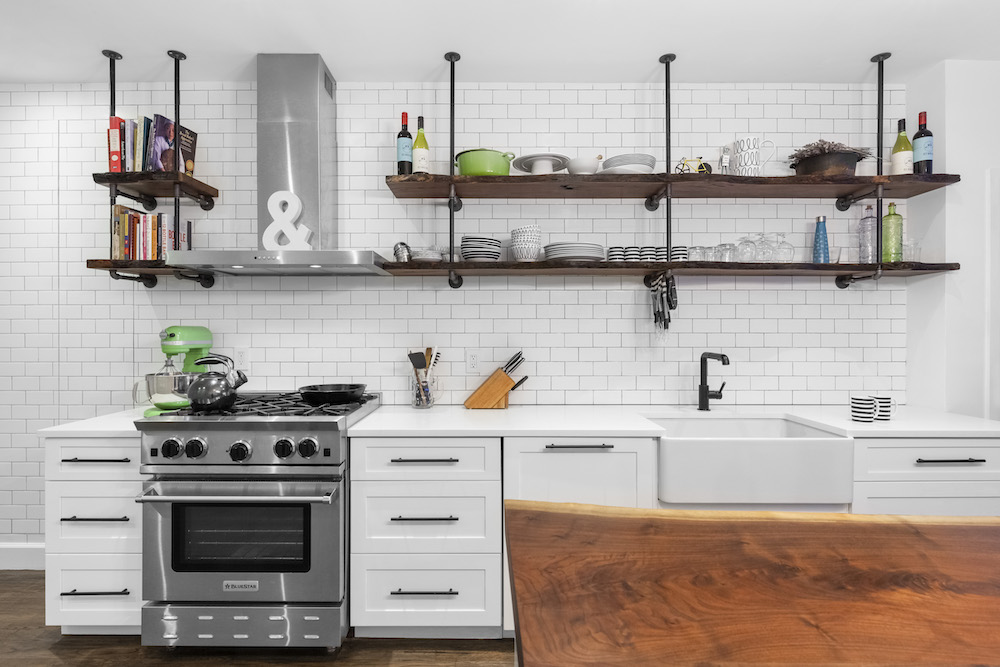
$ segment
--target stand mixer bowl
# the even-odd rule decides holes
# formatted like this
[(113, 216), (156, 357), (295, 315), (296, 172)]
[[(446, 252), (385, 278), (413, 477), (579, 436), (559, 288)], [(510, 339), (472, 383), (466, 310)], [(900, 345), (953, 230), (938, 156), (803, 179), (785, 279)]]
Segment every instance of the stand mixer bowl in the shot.
[(153, 405), (160, 410), (173, 410), (188, 407), (190, 402), (187, 396), (188, 389), (195, 379), (199, 377), (200, 373), (186, 373), (180, 372), (170, 374), (158, 373), (145, 375), (147, 392)]

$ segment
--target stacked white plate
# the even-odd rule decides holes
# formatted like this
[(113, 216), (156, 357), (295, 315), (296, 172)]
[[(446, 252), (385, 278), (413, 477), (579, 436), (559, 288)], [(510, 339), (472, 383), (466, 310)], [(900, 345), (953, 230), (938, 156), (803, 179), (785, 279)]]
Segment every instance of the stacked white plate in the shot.
[(613, 157), (604, 160), (602, 167), (601, 173), (616, 174), (648, 174), (653, 173), (656, 161), (655, 156), (647, 154), (636, 153), (634, 154), (626, 154)]
[(433, 248), (414, 248), (411, 252), (411, 259), (414, 261), (441, 261), (443, 257), (442, 252)]
[(596, 261), (604, 261), (605, 257), (605, 249), (603, 245), (598, 244), (574, 242), (560, 242), (550, 244), (545, 246), (545, 256), (547, 260), (573, 260)]
[(461, 244), (461, 253), (464, 260), (469, 261), (490, 262), (499, 260), (501, 253), (501, 241), (487, 237), (471, 236), (463, 236)]

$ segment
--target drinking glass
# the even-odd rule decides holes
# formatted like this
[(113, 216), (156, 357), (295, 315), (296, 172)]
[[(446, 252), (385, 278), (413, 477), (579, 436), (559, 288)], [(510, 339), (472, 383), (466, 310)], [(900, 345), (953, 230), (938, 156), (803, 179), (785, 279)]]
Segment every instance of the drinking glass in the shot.
[(706, 261), (706, 248), (701, 246), (690, 246), (688, 249), (688, 261)]
[(785, 233), (778, 233), (776, 236), (778, 241), (773, 251), (773, 259), (775, 262), (788, 263), (792, 262), (794, 257), (794, 248), (790, 243), (785, 240)]
[(756, 245), (751, 238), (749, 236), (740, 238), (738, 245), (737, 244), (736, 257), (738, 262), (751, 263), (755, 261), (756, 257)]
[(716, 254), (716, 261), (723, 262), (732, 262), (736, 261), (736, 254), (737, 248), (735, 244), (729, 243), (723, 243), (716, 246), (715, 250)]

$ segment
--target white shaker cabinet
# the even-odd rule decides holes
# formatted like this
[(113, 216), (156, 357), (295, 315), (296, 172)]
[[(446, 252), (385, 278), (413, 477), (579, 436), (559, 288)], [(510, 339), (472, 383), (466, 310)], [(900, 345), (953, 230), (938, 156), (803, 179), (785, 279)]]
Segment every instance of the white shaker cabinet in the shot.
[(46, 460), (45, 520), (46, 532), (46, 625), (61, 625), (63, 634), (140, 634), (141, 586), (141, 507), (133, 500), (142, 491), (139, 471), (140, 436), (137, 431), (124, 431), (116, 435), (77, 436), (42, 433)]
[(351, 491), (350, 620), (358, 637), (499, 638), (501, 618), (501, 535), (500, 438), (378, 438), (356, 437), (351, 439)]
[(855, 443), (855, 476), (852, 512), (868, 514), (961, 515), (1000, 516), (1000, 439), (969, 437), (938, 437), (934, 438), (856, 438)]
[[(590, 437), (504, 437), (504, 499), (579, 503), (638, 508), (656, 508), (656, 458), (657, 438), (622, 438), (594, 436)], [(504, 613), (503, 629), (505, 636), (512, 636), (514, 629), (513, 610), (505, 541), (503, 575)]]

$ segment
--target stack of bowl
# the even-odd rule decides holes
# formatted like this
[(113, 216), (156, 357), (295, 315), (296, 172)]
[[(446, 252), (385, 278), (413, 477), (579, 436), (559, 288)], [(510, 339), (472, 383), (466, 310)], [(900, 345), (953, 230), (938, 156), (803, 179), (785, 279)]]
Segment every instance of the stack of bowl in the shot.
[(463, 259), (467, 261), (486, 262), (496, 261), (500, 259), (501, 253), (501, 241), (487, 237), (471, 236), (462, 236), (461, 251)]
[(620, 155), (609, 158), (604, 161), (602, 167), (602, 173), (619, 174), (649, 174), (653, 172), (656, 160), (653, 155), (638, 153)]
[(542, 247), (541, 242), (540, 227), (537, 225), (530, 225), (512, 230), (511, 235), (511, 250), (515, 260), (521, 262), (531, 262), (538, 261), (540, 252)]

